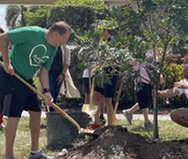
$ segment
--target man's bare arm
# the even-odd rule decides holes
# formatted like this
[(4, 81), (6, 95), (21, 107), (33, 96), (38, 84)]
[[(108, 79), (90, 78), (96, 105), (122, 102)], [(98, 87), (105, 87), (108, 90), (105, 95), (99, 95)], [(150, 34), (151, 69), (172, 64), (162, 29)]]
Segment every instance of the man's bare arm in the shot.
[(7, 33), (6, 32), (0, 35), (0, 48), (4, 64), (4, 70), (8, 73), (12, 75), (13, 73), (14, 75), (14, 69), (11, 64), (9, 60), (8, 54), (9, 48), (9, 38)]
[(158, 97), (165, 98), (169, 98), (179, 95), (179, 93), (174, 87), (173, 89), (169, 89), (158, 91), (157, 95), (158, 93)]

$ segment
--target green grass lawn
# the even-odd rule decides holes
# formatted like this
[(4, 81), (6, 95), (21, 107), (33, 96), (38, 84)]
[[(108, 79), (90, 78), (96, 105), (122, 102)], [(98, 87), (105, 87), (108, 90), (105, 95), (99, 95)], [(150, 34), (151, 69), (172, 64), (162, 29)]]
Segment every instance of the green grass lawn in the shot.
[[(30, 134), (28, 124), (28, 118), (26, 117), (22, 117), (20, 121), (18, 129), (14, 148), (17, 159), (26, 159), (28, 153), (30, 149)], [(164, 140), (168, 140), (181, 139), (187, 138), (188, 134), (188, 129), (180, 126), (176, 124), (170, 120), (166, 120), (166, 121), (161, 120), (160, 122), (159, 120), (159, 133), (160, 139)], [(133, 125), (129, 126), (125, 120), (118, 120), (117, 124), (127, 128), (130, 132), (140, 134), (146, 137), (153, 138), (153, 131), (149, 131), (144, 129), (143, 126), (143, 121), (141, 120), (135, 120), (133, 121)], [(46, 146), (47, 145), (46, 130), (47, 129), (41, 129), (40, 140), (40, 146), (43, 150), (45, 152), (49, 155), (58, 155), (56, 154), (60, 151), (56, 151), (48, 150)], [(3, 159), (3, 156), (5, 148), (5, 142), (4, 131), (0, 131), (0, 159)]]

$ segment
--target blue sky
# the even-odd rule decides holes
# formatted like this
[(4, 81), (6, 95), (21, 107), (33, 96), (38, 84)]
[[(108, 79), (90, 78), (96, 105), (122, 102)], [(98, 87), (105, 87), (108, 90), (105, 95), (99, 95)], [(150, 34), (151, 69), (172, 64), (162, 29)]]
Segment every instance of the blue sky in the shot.
[(7, 5), (0, 5), (0, 27), (2, 27), (5, 31), (9, 30), (6, 28), (6, 26), (5, 18), (6, 10)]

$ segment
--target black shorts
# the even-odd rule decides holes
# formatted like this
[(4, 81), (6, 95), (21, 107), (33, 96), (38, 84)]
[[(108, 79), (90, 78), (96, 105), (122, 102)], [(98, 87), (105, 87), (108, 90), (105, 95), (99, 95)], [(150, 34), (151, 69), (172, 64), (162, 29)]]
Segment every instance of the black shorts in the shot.
[[(89, 85), (89, 78), (85, 78), (87, 77), (83, 78), (82, 79), (84, 87), (84, 89), (85, 93), (89, 94), (91, 89)], [(92, 78), (91, 77), (91, 82), (92, 82)], [(91, 83), (91, 84), (92, 84), (92, 83)]]
[(152, 86), (149, 84), (144, 83), (140, 83), (138, 84), (139, 90), (137, 93), (137, 98), (140, 109), (149, 108), (151, 106), (152, 100)]
[(96, 85), (94, 88), (94, 91), (99, 92), (97, 93), (103, 94), (104, 90), (103, 88)]
[[(33, 111), (40, 112), (41, 110), (39, 102), (37, 95), (24, 84), (18, 80), (15, 76), (12, 76), (6, 73), (2, 67), (0, 67), (0, 89), (1, 87), (0, 96), (0, 110), (3, 115), (10, 117), (21, 117), (22, 111), (25, 110), (29, 110)], [(33, 80), (26, 81), (34, 87)]]
[(104, 86), (102, 87), (96, 85), (94, 89), (94, 91), (101, 93), (104, 97), (113, 98), (115, 96), (117, 83), (119, 78), (117, 77), (119, 76), (115, 75), (110, 78), (110, 83), (106, 82), (102, 85)]

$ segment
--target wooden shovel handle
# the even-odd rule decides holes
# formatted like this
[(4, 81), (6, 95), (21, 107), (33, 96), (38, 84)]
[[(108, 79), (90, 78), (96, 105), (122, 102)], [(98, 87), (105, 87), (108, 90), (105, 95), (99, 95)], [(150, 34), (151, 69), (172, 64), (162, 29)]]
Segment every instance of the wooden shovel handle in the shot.
[(117, 121), (116, 116), (117, 109), (119, 104), (121, 94), (124, 82), (124, 75), (121, 79), (119, 88), (116, 100), (115, 105), (113, 117), (114, 121), (114, 123)]
[[(62, 115), (67, 119), (74, 125), (77, 127), (77, 128), (79, 132), (81, 128), (80, 127), (78, 123), (64, 111), (54, 103), (53, 102), (51, 106)], [(35, 93), (44, 100), (48, 98), (45, 96), (39, 91), (32, 86), (30, 84), (17, 74), (15, 73), (14, 72), (14, 76), (23, 83)], [(3, 63), (4, 62), (0, 61), (0, 64), (3, 68)]]
[(115, 115), (118, 107), (121, 94), (124, 82), (124, 77), (121, 78), (123, 79), (121, 79), (119, 88), (117, 96), (114, 110), (114, 113)]

